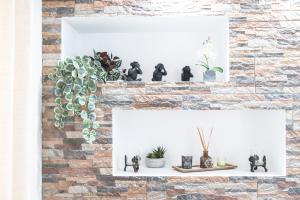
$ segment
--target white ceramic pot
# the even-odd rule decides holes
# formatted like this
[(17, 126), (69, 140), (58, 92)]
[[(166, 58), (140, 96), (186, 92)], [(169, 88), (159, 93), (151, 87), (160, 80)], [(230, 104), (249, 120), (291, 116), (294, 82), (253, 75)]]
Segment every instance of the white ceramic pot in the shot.
[(161, 168), (165, 166), (165, 158), (161, 158), (157, 159), (146, 158), (146, 166), (149, 168)]

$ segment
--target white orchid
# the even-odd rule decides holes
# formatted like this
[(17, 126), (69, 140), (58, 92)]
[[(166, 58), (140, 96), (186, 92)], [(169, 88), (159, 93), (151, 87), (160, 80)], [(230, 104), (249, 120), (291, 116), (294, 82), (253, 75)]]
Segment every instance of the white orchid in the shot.
[(208, 60), (212, 62), (216, 59), (216, 56), (213, 50), (213, 45), (211, 40), (209, 36), (207, 40), (203, 42), (203, 57)]
[(211, 69), (209, 62), (212, 63), (215, 61), (216, 57), (216, 55), (213, 50), (213, 45), (211, 40), (209, 36), (203, 43), (203, 48), (202, 55), (204, 60), (201, 60), (201, 66), (205, 68), (207, 70), (213, 70), (222, 73), (223, 71), (224, 70), (220, 67), (212, 67)]

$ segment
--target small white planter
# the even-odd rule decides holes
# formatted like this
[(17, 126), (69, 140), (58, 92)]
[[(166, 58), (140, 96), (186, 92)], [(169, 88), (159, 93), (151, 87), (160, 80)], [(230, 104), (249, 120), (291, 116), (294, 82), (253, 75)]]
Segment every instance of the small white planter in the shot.
[(165, 162), (166, 162), (165, 158), (161, 158), (157, 159), (146, 158), (146, 166), (149, 168), (161, 168), (165, 166)]
[(204, 72), (203, 75), (203, 80), (206, 82), (214, 82), (216, 79), (216, 72), (213, 70), (208, 70)]

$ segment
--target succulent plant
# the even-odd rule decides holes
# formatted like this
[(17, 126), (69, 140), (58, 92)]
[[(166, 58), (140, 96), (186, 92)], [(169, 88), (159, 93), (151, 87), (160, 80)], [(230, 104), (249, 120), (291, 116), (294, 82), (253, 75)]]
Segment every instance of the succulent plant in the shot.
[(152, 150), (152, 152), (147, 154), (147, 158), (154, 159), (164, 158), (164, 154), (166, 153), (166, 149), (164, 147), (161, 146), (157, 147), (158, 148)]
[(96, 121), (95, 104), (97, 98), (95, 94), (97, 90), (97, 81), (101, 81), (105, 80), (105, 75), (99, 76), (99, 71), (97, 67), (91, 58), (87, 56), (77, 57), (73, 59), (69, 58), (59, 61), (58, 65), (53, 69), (52, 73), (49, 74), (49, 78), (54, 81), (56, 81), (55, 92), (56, 97), (54, 101), (55, 103), (54, 114), (55, 126), (60, 128), (64, 128), (64, 122), (66, 117), (71, 116), (79, 116), (83, 121), (83, 128), (82, 133), (84, 138), (88, 143), (92, 143), (96, 138), (96, 131), (100, 126), (99, 122)]
[(94, 57), (90, 58), (93, 60), (99, 71), (98, 76), (103, 77), (104, 77), (103, 81), (114, 81), (119, 79), (120, 75), (121, 74), (119, 69), (121, 65), (122, 61), (120, 58), (111, 54), (110, 55), (106, 52), (96, 52), (94, 49)]

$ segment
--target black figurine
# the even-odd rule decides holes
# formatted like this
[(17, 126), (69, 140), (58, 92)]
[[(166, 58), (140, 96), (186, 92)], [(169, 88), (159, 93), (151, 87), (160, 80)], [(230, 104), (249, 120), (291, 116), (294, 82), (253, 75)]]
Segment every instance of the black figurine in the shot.
[(143, 73), (141, 69), (140, 70), (140, 65), (137, 61), (133, 61), (135, 62), (130, 63), (131, 67), (128, 71), (127, 75), (126, 73), (126, 69), (123, 70), (123, 73), (122, 80), (131, 81), (139, 81), (143, 80), (141, 78), (137, 79), (138, 74), (142, 74)]
[(254, 155), (249, 157), (251, 172), (255, 172), (253, 171), (258, 169), (258, 167), (263, 167), (266, 173), (268, 171), (266, 167), (266, 156), (263, 156), (262, 163), (259, 162), (259, 157), (258, 155)]
[(191, 70), (189, 66), (185, 66), (182, 70), (183, 71), (181, 75), (181, 81), (190, 81), (190, 77), (191, 79), (193, 77), (193, 73), (192, 75)]
[(162, 81), (162, 76), (166, 76), (167, 75), (167, 71), (165, 69), (163, 64), (160, 63), (155, 66), (155, 71), (153, 72), (153, 76), (152, 81)]
[(124, 171), (126, 171), (127, 166), (132, 166), (134, 170), (135, 173), (137, 173), (139, 169), (139, 161), (141, 160), (140, 156), (137, 155), (132, 158), (132, 164), (128, 164), (127, 159), (127, 155), (125, 155), (125, 164)]

